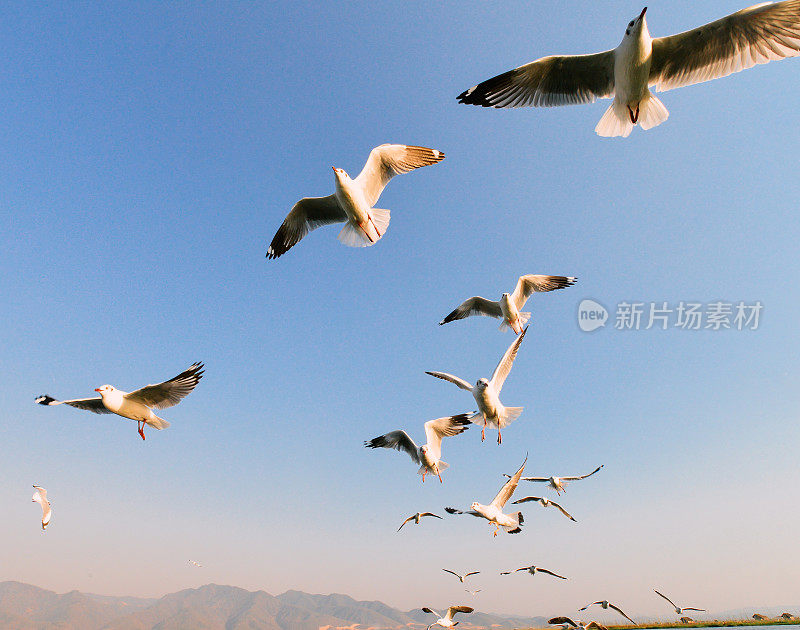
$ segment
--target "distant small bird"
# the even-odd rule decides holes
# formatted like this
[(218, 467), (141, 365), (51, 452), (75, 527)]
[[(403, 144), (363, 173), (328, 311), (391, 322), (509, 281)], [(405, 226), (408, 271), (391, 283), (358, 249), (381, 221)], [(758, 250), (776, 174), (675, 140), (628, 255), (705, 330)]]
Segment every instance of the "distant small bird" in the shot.
[(618, 607), (612, 604), (606, 600), (600, 600), (587, 605), (579, 609), (581, 611), (588, 609), (591, 605), (599, 605), (605, 610), (611, 608), (617, 612), (629, 621), (635, 625), (637, 623), (633, 620)]
[(111, 385), (104, 385), (94, 390), (101, 394), (101, 398), (92, 398), (74, 399), (59, 401), (47, 395), (39, 396), (35, 402), (50, 406), (63, 404), (100, 414), (112, 413), (136, 421), (139, 434), (144, 441), (145, 437), (143, 430), (145, 424), (160, 430), (170, 426), (169, 422), (155, 415), (150, 408), (163, 409), (176, 405), (195, 388), (203, 374), (203, 363), (199, 362), (191, 365), (188, 369), (169, 380), (158, 384), (151, 384), (130, 393), (117, 389)]
[(767, 620), (769, 617), (765, 615), (757, 613), (756, 613), (752, 615), (752, 618), (759, 621)]
[(581, 630), (589, 630), (593, 629), (602, 630), (609, 630), (604, 626), (594, 621), (585, 624), (579, 620), (574, 621), (570, 618), (566, 617), (554, 617), (547, 622), (550, 624), (560, 624), (562, 629), (563, 630), (572, 630), (573, 628), (577, 628)]
[(478, 593), (482, 592), (482, 589), (472, 590), (466, 589), (464, 590), (473, 596), (473, 597), (477, 596)]
[(472, 575), (476, 575), (480, 573), (479, 571), (474, 571), (466, 573), (463, 576), (451, 570), (447, 569), (441, 569), (445, 572), (453, 575), (457, 577), (461, 583), (464, 583), (466, 578)]
[(470, 613), (474, 610), (472, 607), (460, 605), (460, 606), (450, 606), (444, 616), (432, 609), (424, 606), (421, 611), (436, 615), (440, 617), (437, 621), (427, 626), (427, 630), (436, 625), (446, 628), (452, 628), (460, 622), (454, 622), (453, 617), (458, 613)]
[(559, 504), (546, 498), (529, 496), (513, 502), (513, 504), (520, 504), (528, 502), (538, 502), (544, 507), (554, 507), (561, 511), (562, 514), (571, 520), (576, 522), (576, 519), (571, 515)]
[(693, 623), (694, 620), (692, 618), (685, 616), (684, 616), (680, 618), (680, 623), (684, 624)]
[(199, 568), (202, 568), (203, 565), (193, 560), (188, 560), (188, 564), (192, 565)]
[(785, 612), (780, 615), (780, 618), (785, 619), (793, 619), (794, 617), (791, 613)]
[(693, 607), (679, 607), (666, 596), (654, 589), (654, 592), (671, 604), (675, 610), (676, 614), (681, 615), (685, 611), (689, 610), (705, 612), (705, 609), (701, 609)]
[(323, 225), (338, 223), (346, 223), (337, 237), (343, 244), (352, 247), (371, 246), (383, 236), (390, 221), (390, 211), (373, 207), (387, 184), (396, 175), (407, 173), (414, 169), (441, 162), (445, 156), (443, 152), (425, 147), (393, 144), (383, 144), (373, 149), (362, 171), (354, 180), (342, 169), (332, 166), (335, 176), (335, 193), (325, 197), (304, 198), (296, 203), (278, 230), (267, 251), (267, 259), (278, 258), (296, 244), (311, 231)]
[[(524, 477), (520, 480), (531, 482), (545, 482), (560, 495), (561, 493), (565, 491), (566, 482), (580, 480), (584, 479), (593, 475), (605, 466), (601, 465), (590, 473), (580, 476), (566, 476), (558, 477), (554, 476), (548, 477)], [(505, 475), (506, 477), (510, 477), (509, 475)]]
[(535, 575), (537, 573), (545, 573), (560, 579), (567, 580), (568, 578), (543, 568), (532, 565), (531, 566), (519, 568), (513, 571), (501, 572), (500, 575), (507, 575), (518, 572), (523, 571), (530, 573), (531, 575)]
[(531, 106), (543, 107), (594, 102), (596, 98), (614, 97), (614, 100), (594, 130), (601, 136), (628, 136), (637, 122), (646, 130), (665, 122), (669, 114), (662, 102), (650, 92), (649, 85), (664, 91), (722, 77), (759, 64), (800, 54), (800, 0), (787, 0), (775, 4), (767, 2), (744, 9), (711, 23), (673, 36), (654, 38), (650, 36), (645, 17), (646, 7), (627, 26), (624, 37), (617, 48), (596, 54), (544, 57), (476, 85), (457, 96), (461, 103), (497, 108)]
[(487, 426), (497, 428), (498, 432), (497, 444), (502, 444), (502, 429), (507, 426), (522, 413), (524, 407), (506, 407), (499, 401), (499, 395), (503, 385), (513, 365), (519, 347), (527, 331), (527, 327), (514, 341), (506, 351), (494, 371), (490, 381), (485, 378), (479, 379), (474, 387), (465, 380), (447, 373), (427, 371), (426, 374), (451, 382), (460, 388), (471, 392), (478, 405), (479, 409), (470, 419), (473, 423), (482, 425), (481, 440), (485, 440), (485, 430)]
[(52, 514), (50, 503), (47, 499), (47, 490), (37, 485), (33, 485), (35, 491), (32, 497), (32, 502), (36, 502), (40, 504), (43, 513), (41, 523), (43, 532), (46, 529), (50, 522)]
[(470, 423), (469, 414), (459, 414), (454, 416), (444, 417), (428, 421), (424, 425), (427, 443), (418, 447), (405, 431), (397, 430), (364, 442), (366, 448), (390, 448), (408, 453), (413, 461), (421, 466), (417, 473), (422, 475), (422, 481), (424, 482), (426, 474), (435, 474), (442, 483), (441, 472), (450, 466), (445, 462), (441, 461), (441, 445), (443, 437), (449, 437), (461, 434), (467, 429)]
[(486, 519), (496, 527), (492, 535), (496, 537), (501, 526), (508, 534), (515, 534), (520, 532), (524, 522), (522, 513), (504, 514), (502, 508), (514, 493), (527, 460), (527, 455), (525, 460), (520, 468), (510, 480), (505, 483), (489, 505), (483, 505), (477, 502), (473, 502), (470, 511), (463, 511), (450, 507), (445, 507), (446, 511), (451, 514), (467, 514)]
[(480, 315), (503, 319), (499, 329), (504, 330), (509, 327), (519, 335), (531, 317), (531, 312), (519, 312), (533, 292), (547, 292), (568, 287), (572, 285), (577, 281), (576, 277), (537, 275), (530, 274), (519, 277), (517, 284), (513, 293), (503, 293), (499, 301), (492, 301), (479, 296), (472, 297), (465, 301), (438, 323), (441, 325), (473, 315)]
[(415, 526), (419, 524), (421, 519), (426, 516), (430, 517), (434, 517), (438, 519), (442, 519), (442, 517), (430, 512), (417, 512), (416, 514), (412, 515), (405, 519), (397, 531), (399, 532), (407, 522), (414, 520)]

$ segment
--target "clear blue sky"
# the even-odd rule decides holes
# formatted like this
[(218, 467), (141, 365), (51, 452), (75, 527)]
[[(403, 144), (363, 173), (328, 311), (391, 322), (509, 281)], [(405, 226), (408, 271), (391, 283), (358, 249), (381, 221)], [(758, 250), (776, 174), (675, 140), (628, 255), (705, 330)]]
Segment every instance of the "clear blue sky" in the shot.
[[(775, 62), (711, 83), (662, 94), (671, 118), (658, 128), (622, 139), (600, 139), (592, 130), (609, 103), (544, 110), (497, 111), (457, 105), (454, 96), (477, 82), (546, 54), (593, 52), (615, 47), (640, 4), (580, 0), (569, 4), (520, 2), (305, 3), (72, 3), (4, 4), (0, 24), (4, 67), (0, 103), (2, 342), (0, 500), (2, 527), (0, 576), (54, 589), (151, 596), (214, 581), (277, 593), (292, 588), (381, 600), (398, 607), (440, 606), (471, 597), (440, 569), (479, 570), (480, 609), (528, 614), (570, 614), (591, 599), (609, 598), (634, 614), (669, 615), (650, 589), (665, 590), (678, 601), (711, 609), (798, 603), (798, 384), (798, 182), (796, 149), (800, 124), (800, 59)], [(444, 444), (445, 484), (422, 483), (405, 454), (363, 449), (362, 441), (400, 427), (420, 440), (424, 420), (473, 409), (469, 394), (425, 375), (424, 370), (446, 370), (473, 381), (489, 374), (513, 337), (482, 317), (438, 327), (436, 323), (463, 299), (477, 293), (494, 299), (524, 273), (578, 275), (578, 286), (532, 299), (533, 321), (502, 395), (506, 404), (526, 406), (498, 447), (474, 429)], [(318, 229), (276, 262), (264, 259), (267, 245), (294, 201), (333, 191), (332, 164), (356, 175), (373, 146), (385, 142), (428, 145), (446, 152), (446, 161), (392, 181), (379, 205), (393, 211), (388, 233), (374, 248), (343, 248), (334, 228)], [(482, 522), (454, 517), (394, 532), (412, 512), (488, 501), (527, 453), (529, 474), (575, 474), (606, 464), (601, 474), (570, 487), (562, 501), (579, 523), (532, 505), (522, 535), (493, 538)], [(758, 331), (579, 331), (575, 309), (585, 297), (613, 308), (619, 301), (762, 301)], [(171, 377), (198, 359), (206, 362), (207, 375), (186, 401), (162, 414), (173, 426), (141, 442), (130, 420), (33, 404), (36, 395), (87, 396), (105, 382), (127, 390)], [(739, 1), (682, 1), (651, 4), (646, 17), (655, 36), (685, 30), (744, 7)], [(33, 482), (48, 488), (55, 515), (43, 535), (30, 496)], [(497, 573), (533, 562), (565, 574), (569, 583)]]

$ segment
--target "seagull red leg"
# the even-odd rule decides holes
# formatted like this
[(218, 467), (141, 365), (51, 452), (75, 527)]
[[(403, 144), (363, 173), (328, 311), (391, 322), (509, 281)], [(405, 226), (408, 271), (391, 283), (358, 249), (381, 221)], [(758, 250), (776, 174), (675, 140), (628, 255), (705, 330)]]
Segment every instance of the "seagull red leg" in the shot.
[(138, 428), (138, 432), (142, 439), (143, 440), (145, 440), (145, 436), (143, 430), (144, 423), (140, 421), (137, 421)]

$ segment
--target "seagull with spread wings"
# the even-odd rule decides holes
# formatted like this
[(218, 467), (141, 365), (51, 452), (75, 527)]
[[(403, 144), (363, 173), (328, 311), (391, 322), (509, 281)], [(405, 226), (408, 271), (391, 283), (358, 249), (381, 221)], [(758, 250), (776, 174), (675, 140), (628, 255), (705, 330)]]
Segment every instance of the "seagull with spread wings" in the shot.
[(453, 575), (458, 578), (461, 583), (464, 583), (466, 578), (471, 575), (476, 575), (480, 573), (479, 571), (474, 571), (466, 573), (463, 576), (451, 570), (447, 569), (441, 569), (445, 572)]
[(538, 497), (528, 496), (513, 502), (513, 504), (520, 504), (528, 502), (537, 502), (546, 508), (551, 506), (556, 508), (566, 517), (575, 522), (577, 520), (571, 515), (559, 504), (544, 497)]
[[(577, 476), (564, 476), (558, 477), (554, 476), (548, 477), (524, 477), (520, 480), (531, 482), (545, 482), (560, 495), (565, 489), (567, 482), (585, 479), (593, 475), (605, 466), (601, 465), (588, 474)], [(510, 477), (510, 475), (505, 475), (506, 477)]]
[(549, 570), (533, 565), (519, 568), (513, 571), (501, 572), (500, 575), (510, 575), (510, 574), (522, 571), (528, 572), (529, 574), (534, 575), (537, 573), (545, 573), (560, 579), (567, 580), (568, 578), (555, 573)]
[(533, 292), (547, 292), (571, 286), (577, 281), (577, 277), (554, 276), (529, 274), (519, 277), (517, 284), (512, 294), (503, 293), (499, 301), (494, 301), (478, 296), (471, 297), (465, 301), (438, 323), (441, 325), (473, 315), (486, 316), (503, 319), (499, 329), (504, 330), (510, 327), (516, 334), (520, 334), (531, 317), (531, 312), (519, 312)]
[(335, 193), (327, 196), (303, 198), (294, 205), (275, 235), (267, 251), (267, 258), (272, 259), (281, 256), (314, 229), (329, 224), (346, 223), (337, 237), (343, 244), (352, 247), (364, 247), (373, 245), (383, 236), (390, 221), (390, 210), (373, 207), (387, 184), (396, 175), (407, 173), (414, 169), (441, 162), (445, 156), (443, 152), (425, 147), (394, 144), (383, 144), (373, 149), (361, 173), (354, 180), (342, 169), (333, 167), (335, 178)]
[(460, 622), (454, 622), (453, 617), (458, 613), (470, 613), (474, 610), (472, 607), (460, 605), (462, 606), (450, 606), (444, 616), (429, 607), (424, 607), (420, 610), (427, 613), (436, 615), (440, 617), (437, 621), (429, 625), (426, 630), (429, 630), (432, 626), (437, 625), (446, 628), (452, 628)]
[(450, 466), (445, 462), (441, 461), (442, 438), (462, 434), (468, 427), (470, 423), (470, 414), (465, 413), (428, 421), (424, 425), (427, 443), (419, 447), (405, 431), (397, 430), (364, 442), (365, 447), (372, 448), (390, 448), (400, 451), (405, 451), (416, 464), (421, 464), (417, 474), (421, 474), (423, 483), (427, 474), (432, 474), (437, 476), (442, 483), (441, 472)]
[(596, 54), (547, 56), (487, 80), (465, 91), (456, 98), (461, 103), (498, 108), (531, 106), (544, 107), (594, 102), (598, 98), (614, 98), (613, 102), (594, 130), (601, 136), (628, 136), (638, 122), (644, 130), (665, 122), (669, 114), (661, 101), (650, 92), (649, 86), (664, 91), (722, 77), (770, 61), (800, 55), (800, 0), (788, 0), (775, 3), (767, 2), (755, 5), (689, 31), (666, 37), (651, 38), (645, 17), (646, 7), (627, 26), (622, 40), (617, 48)]
[(677, 615), (681, 615), (685, 611), (691, 610), (695, 611), (704, 612), (707, 610), (693, 607), (679, 607), (671, 600), (666, 596), (658, 591), (654, 589), (654, 592), (672, 605)]
[(39, 396), (35, 402), (50, 406), (63, 404), (100, 414), (112, 413), (133, 420), (137, 422), (139, 435), (145, 440), (143, 428), (145, 424), (160, 430), (170, 426), (169, 422), (155, 415), (151, 409), (163, 409), (176, 405), (194, 389), (203, 375), (203, 363), (199, 362), (191, 365), (187, 370), (168, 380), (161, 383), (148, 385), (132, 392), (126, 392), (118, 389), (111, 385), (103, 385), (94, 390), (100, 393), (100, 397), (64, 400), (60, 401), (46, 395)]
[(497, 536), (500, 527), (504, 528), (507, 533), (514, 534), (521, 532), (524, 521), (522, 513), (504, 514), (502, 509), (515, 491), (527, 460), (527, 455), (519, 469), (511, 479), (505, 483), (489, 505), (484, 505), (477, 502), (473, 502), (469, 511), (463, 511), (450, 507), (444, 508), (449, 514), (466, 514), (486, 519), (495, 526), (493, 536)]
[(430, 512), (417, 512), (417, 513), (406, 518), (398, 529), (398, 533), (402, 529), (404, 525), (413, 520), (416, 526), (418, 525), (423, 517), (434, 517), (438, 519), (442, 519), (442, 517)]
[(548, 622), (549, 624), (560, 625), (563, 630), (573, 630), (577, 629), (582, 630), (590, 630), (594, 629), (599, 630), (609, 630), (604, 626), (594, 621), (585, 624), (579, 620), (573, 620), (567, 617), (553, 617)]
[(40, 504), (43, 513), (42, 516), (41, 526), (43, 531), (45, 531), (50, 522), (52, 514), (50, 503), (47, 499), (47, 490), (37, 485), (33, 485), (35, 490), (32, 497), (32, 502), (36, 502)]
[(502, 444), (502, 430), (522, 413), (524, 407), (506, 407), (499, 401), (499, 395), (503, 385), (513, 365), (519, 347), (527, 331), (527, 327), (516, 338), (506, 351), (495, 369), (491, 379), (482, 378), (477, 381), (474, 387), (465, 380), (447, 373), (427, 371), (429, 375), (448, 381), (463, 389), (472, 393), (478, 405), (479, 410), (469, 419), (474, 423), (482, 425), (481, 440), (485, 440), (485, 430), (487, 426), (497, 428), (498, 432), (497, 444)]
[(599, 605), (605, 610), (612, 609), (621, 615), (633, 624), (636, 625), (636, 622), (625, 613), (618, 607), (606, 600), (600, 600), (587, 605), (579, 609), (581, 611), (587, 610), (590, 606), (595, 605)]

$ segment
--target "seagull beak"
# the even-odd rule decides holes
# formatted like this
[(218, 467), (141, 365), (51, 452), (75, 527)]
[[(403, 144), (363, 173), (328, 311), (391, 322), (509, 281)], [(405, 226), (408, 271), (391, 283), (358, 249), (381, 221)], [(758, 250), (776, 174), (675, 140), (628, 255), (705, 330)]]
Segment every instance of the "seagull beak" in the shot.
[(331, 167), (334, 172), (336, 171), (336, 167), (333, 166)]
[(647, 7), (644, 7), (639, 17), (639, 19), (642, 19), (644, 17), (647, 10)]
[(95, 390), (93, 391), (100, 392), (101, 392), (101, 389), (99, 388), (95, 388)]

